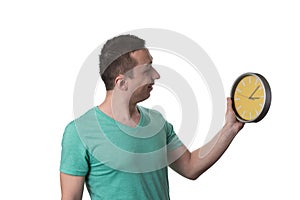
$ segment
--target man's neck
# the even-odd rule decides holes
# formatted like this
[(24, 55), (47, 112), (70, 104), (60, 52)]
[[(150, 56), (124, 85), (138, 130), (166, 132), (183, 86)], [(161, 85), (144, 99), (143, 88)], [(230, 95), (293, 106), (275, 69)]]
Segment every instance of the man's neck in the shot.
[(130, 100), (123, 97), (119, 97), (115, 94), (111, 94), (113, 93), (111, 91), (107, 91), (106, 97), (104, 101), (98, 106), (99, 109), (107, 115), (117, 121), (128, 126), (136, 127), (139, 122), (140, 118), (140, 114), (137, 108), (137, 103), (133, 102), (130, 101)]

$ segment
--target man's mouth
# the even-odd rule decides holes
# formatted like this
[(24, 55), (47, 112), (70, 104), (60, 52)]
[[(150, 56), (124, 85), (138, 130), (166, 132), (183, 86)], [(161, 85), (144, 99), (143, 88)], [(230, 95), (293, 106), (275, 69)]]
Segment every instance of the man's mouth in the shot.
[(148, 85), (148, 89), (151, 89), (152, 91), (154, 83), (152, 83)]

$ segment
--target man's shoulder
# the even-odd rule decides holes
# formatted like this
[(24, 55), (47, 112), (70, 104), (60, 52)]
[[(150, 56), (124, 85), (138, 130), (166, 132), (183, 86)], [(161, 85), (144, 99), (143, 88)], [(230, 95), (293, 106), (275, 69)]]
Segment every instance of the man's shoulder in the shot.
[(95, 117), (95, 107), (94, 107), (90, 109), (83, 114), (71, 121), (66, 125), (65, 132), (76, 132), (77, 130), (78, 124), (82, 124), (82, 123), (87, 121), (91, 119), (94, 115)]
[(83, 126), (87, 126), (91, 123), (95, 123), (97, 120), (97, 116), (98, 118), (97, 114), (96, 107), (92, 107), (83, 114), (78, 117), (76, 117), (76, 115), (74, 120), (70, 122), (70, 125), (77, 128), (78, 130), (78, 128)]
[(76, 117), (75, 115), (75, 120), (74, 120), (76, 123), (76, 120), (84, 119), (88, 117), (95, 116), (96, 114), (96, 108), (98, 107), (93, 107), (89, 109), (82, 114), (78, 116), (80, 117)]

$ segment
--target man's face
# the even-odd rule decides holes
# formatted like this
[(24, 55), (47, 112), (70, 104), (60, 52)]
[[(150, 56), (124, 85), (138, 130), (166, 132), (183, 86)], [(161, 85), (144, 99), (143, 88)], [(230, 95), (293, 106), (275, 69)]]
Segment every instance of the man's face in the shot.
[(155, 80), (160, 78), (160, 76), (158, 72), (153, 68), (152, 63), (153, 58), (152, 57), (147, 49), (141, 49), (143, 50), (138, 50), (131, 53), (131, 57), (136, 60), (137, 64), (132, 70), (133, 78), (128, 80), (128, 87), (130, 92), (132, 92), (131, 101), (136, 102), (136, 103), (144, 100), (148, 98), (149, 98), (151, 90)]

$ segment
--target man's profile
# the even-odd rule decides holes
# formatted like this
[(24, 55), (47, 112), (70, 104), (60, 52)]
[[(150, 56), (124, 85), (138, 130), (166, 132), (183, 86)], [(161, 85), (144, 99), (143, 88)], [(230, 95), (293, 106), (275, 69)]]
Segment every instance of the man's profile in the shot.
[[(137, 104), (149, 98), (156, 80), (160, 78), (160, 74), (152, 65), (153, 58), (145, 45), (145, 41), (133, 35), (120, 35), (109, 40), (104, 44), (100, 56), (100, 74), (106, 88), (106, 97), (101, 104), (92, 108), (83, 115), (68, 124), (63, 135), (60, 173), (62, 200), (73, 200), (82, 198), (83, 188), (85, 183), (92, 199), (99, 199), (150, 200), (170, 199), (168, 176), (168, 166), (181, 175), (189, 179), (195, 180), (218, 160), (225, 151), (244, 124), (236, 120), (231, 104), (231, 100), (227, 97), (227, 111), (225, 117), (225, 124), (218, 134), (206, 145), (192, 152), (187, 149), (174, 132), (172, 124), (165, 120), (163, 116), (157, 111), (140, 106)], [(212, 146), (209, 152), (203, 157), (198, 156), (208, 146)]]

